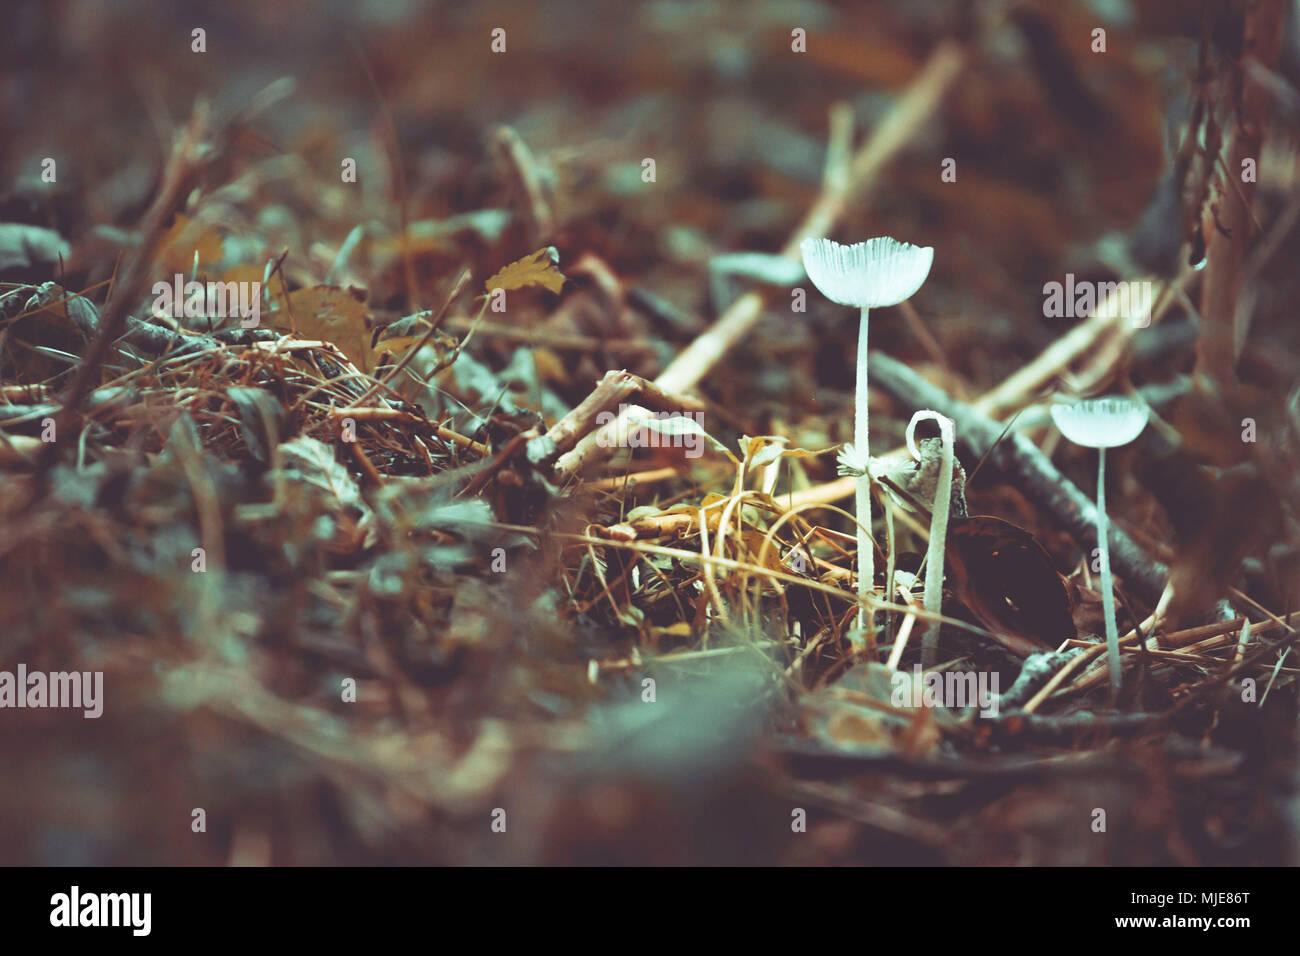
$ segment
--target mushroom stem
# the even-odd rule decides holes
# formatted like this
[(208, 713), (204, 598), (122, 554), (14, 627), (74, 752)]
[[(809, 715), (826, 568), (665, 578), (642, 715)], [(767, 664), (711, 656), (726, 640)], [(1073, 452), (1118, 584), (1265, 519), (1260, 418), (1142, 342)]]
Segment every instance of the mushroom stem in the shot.
[[(874, 613), (866, 610), (866, 599), (871, 595), (874, 581), (874, 551), (870, 535), (871, 521), (870, 475), (865, 471), (855, 481), (855, 511), (857, 522), (858, 593), (860, 602), (857, 623), (858, 629), (863, 632), (868, 643), (874, 643)], [(868, 426), (868, 331), (869, 309), (864, 306), (861, 311), (856, 367), (854, 445), (864, 457), (864, 461), (869, 461)]]
[[(937, 482), (932, 509), (931, 526), (926, 562), (923, 605), (928, 613), (938, 615), (941, 609), (946, 549), (946, 533), (950, 512), (955, 436), (954, 421), (934, 412), (917, 412), (909, 429), (909, 440), (916, 422), (924, 417), (933, 418), (939, 423), (942, 444), (941, 469)], [(939, 621), (931, 619), (927, 625), (922, 644), (922, 666), (927, 669), (934, 666), (941, 626)]]
[(1101, 581), (1107, 652), (1109, 666), (1112, 704), (1118, 699), (1122, 679), (1115, 605), (1109, 555), (1108, 536), (1108, 520), (1105, 509), (1105, 446), (1098, 449), (1099, 458), (1097, 498), (1097, 533), (1100, 557)]

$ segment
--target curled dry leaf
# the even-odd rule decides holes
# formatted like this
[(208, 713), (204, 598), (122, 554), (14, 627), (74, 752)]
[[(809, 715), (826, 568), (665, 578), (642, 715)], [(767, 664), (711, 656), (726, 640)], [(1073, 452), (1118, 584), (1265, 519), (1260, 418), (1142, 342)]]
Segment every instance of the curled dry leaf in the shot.
[(986, 629), (996, 634), (1022, 638), (1041, 646), (1053, 646), (1076, 636), (1069, 593), (1049, 554), (1030, 532), (1000, 518), (985, 515), (955, 519), (948, 529), (947, 557), (954, 593)]

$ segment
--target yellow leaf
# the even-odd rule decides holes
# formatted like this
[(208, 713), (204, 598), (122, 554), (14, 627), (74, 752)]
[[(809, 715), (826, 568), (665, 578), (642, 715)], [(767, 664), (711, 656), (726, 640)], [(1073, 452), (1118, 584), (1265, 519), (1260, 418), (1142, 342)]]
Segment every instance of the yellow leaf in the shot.
[(504, 267), (486, 281), (485, 288), (489, 293), (496, 289), (510, 290), (537, 285), (541, 285), (554, 293), (559, 293), (566, 278), (558, 269), (559, 255), (554, 246), (539, 250)]
[(656, 637), (663, 638), (685, 639), (692, 637), (692, 628), (690, 622), (682, 621), (666, 626), (651, 628)]
[(397, 358), (401, 357), (420, 340), (421, 336), (413, 335), (397, 336), (381, 340), (375, 347), (375, 353), (388, 353)]
[(288, 297), (290, 310), (279, 309), (274, 314), (273, 325), (278, 329), (294, 332), (302, 339), (328, 341), (337, 347), (359, 371), (369, 372), (373, 366), (370, 344), (371, 333), (366, 324), (367, 306), (347, 291), (338, 287), (322, 285), (293, 291)]
[[(749, 553), (748, 558), (752, 561), (757, 561), (759, 555), (763, 552), (763, 548), (766, 541), (766, 536), (762, 531), (742, 530), (741, 536)], [(783, 573), (787, 570), (781, 563), (781, 550), (778, 542), (774, 539), (767, 547), (763, 565), (770, 570)]]
[[(380, 339), (374, 346), (372, 353), (374, 363), (372, 369), (395, 364), (403, 358), (409, 350), (424, 340), (424, 333), (416, 334), (392, 336)], [(441, 331), (436, 331), (431, 339), (425, 341), (423, 348), (432, 350), (435, 362), (440, 365), (451, 358), (461, 343), (457, 338)]]

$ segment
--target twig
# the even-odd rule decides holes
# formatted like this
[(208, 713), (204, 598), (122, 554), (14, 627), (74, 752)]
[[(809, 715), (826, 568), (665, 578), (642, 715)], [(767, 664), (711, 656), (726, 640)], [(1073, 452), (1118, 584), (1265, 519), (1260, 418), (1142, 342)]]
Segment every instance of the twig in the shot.
[(485, 458), (493, 455), (490, 447), (458, 433), (442, 425), (433, 423), (416, 414), (399, 409), (367, 407), (337, 407), (330, 409), (330, 415), (335, 419), (350, 418), (360, 421), (398, 421), (409, 422), (422, 427), (427, 426), (432, 428), (434, 432), (440, 439), (472, 451)]
[[(121, 279), (114, 283), (100, 320), (99, 333), (69, 386), (61, 397), (63, 407), (55, 418), (56, 435), (66, 435), (83, 402), (94, 388), (95, 379), (111, 348), (124, 331), (132, 308), (141, 298), (147, 285), (153, 257), (165, 233), (166, 223), (182, 200), (198, 168), (201, 143), (206, 132), (208, 111), (204, 103), (196, 106), (189, 123), (175, 144), (165, 172), (162, 187), (145, 215), (141, 229), (142, 239), (129, 260)], [(49, 442), (42, 450), (38, 465), (40, 474), (45, 474), (58, 458), (58, 442)]]
[[(1163, 646), (1175, 648), (1194, 646), (1208, 638), (1218, 637), (1236, 630), (1245, 624), (1246, 618), (1237, 618), (1230, 621), (1224, 621), (1149, 638), (1147, 643), (1153, 650)], [(1026, 711), (1033, 710), (1061, 686), (1066, 676), (1079, 667), (1100, 657), (1104, 650), (1104, 645), (1099, 644), (1074, 659), (1025, 707)], [(1078, 693), (1087, 690), (1103, 681), (1106, 675), (1106, 667), (1099, 665), (1085, 671), (1069, 688), (1063, 688), (1062, 692)], [(1285, 618), (1252, 625), (1251, 634), (1257, 641), (1262, 635), (1290, 625), (1290, 621), (1300, 621), (1300, 612), (1295, 612)], [(1138, 638), (1140, 631), (1135, 629), (1120, 639), (1121, 647), (1134, 643)], [(1141, 630), (1147, 630), (1154, 625), (1149, 618), (1142, 626)]]
[[(620, 406), (631, 396), (637, 393), (646, 405), (664, 411), (703, 411), (705, 405), (686, 396), (672, 394), (656, 382), (651, 382), (626, 370), (608, 371), (584, 400), (545, 434), (530, 441), (528, 451), (529, 460), (542, 467), (553, 460), (555, 480), (562, 481), (579, 472), (594, 455), (593, 448), (614, 448), (622, 446), (617, 437), (628, 429), (626, 409)], [(596, 428), (600, 415), (619, 409), (618, 421), (612, 422), (604, 430)], [(594, 443), (583, 440), (578, 448), (574, 447), (584, 435), (602, 439)]]
[(851, 791), (844, 791), (824, 783), (790, 781), (780, 787), (791, 800), (821, 806), (830, 812), (855, 821), (893, 837), (936, 848), (945, 846), (952, 840), (948, 830), (938, 824), (904, 813), (896, 807), (864, 800)]
[(772, 745), (794, 772), (801, 774), (838, 775), (868, 771), (895, 773), (905, 778), (948, 780), (960, 777), (980, 779), (1055, 777), (1059, 775), (1092, 775), (1104, 770), (1123, 769), (1123, 765), (1115, 755), (1108, 753), (1077, 752), (1048, 757), (999, 756), (981, 754), (978, 758), (956, 757), (908, 757), (876, 746), (851, 749), (842, 744), (830, 745), (811, 738), (775, 734)]
[(419, 351), (424, 347), (437, 331), (442, 318), (451, 304), (467, 284), (471, 274), (470, 270), (467, 268), (462, 271), (438, 313), (429, 321), (429, 328), (418, 341), (408, 348), (404, 356), (384, 377), (368, 388), (361, 398), (352, 404), (361, 405), (377, 391), (396, 378), (406, 367)]
[[(1024, 404), (1027, 396), (1033, 395), (1068, 368), (1073, 362), (1112, 336), (1123, 342), (1133, 335), (1134, 327), (1115, 305), (1117, 293), (1098, 304), (1092, 315), (1056, 340), (1034, 359), (1004, 380), (1001, 384), (971, 403), (974, 410), (989, 417), (997, 417)], [(1152, 308), (1150, 323), (1157, 323), (1196, 273), (1189, 267), (1184, 267), (1175, 278), (1163, 284)], [(1108, 351), (1113, 360), (1122, 354), (1122, 349), (1113, 348)], [(1093, 379), (1099, 378), (1100, 372), (1094, 369), (1087, 377)], [(1154, 280), (1143, 278), (1135, 281), (1135, 285)]]
[(585, 487), (595, 490), (602, 490), (621, 491), (628, 488), (648, 486), (677, 476), (681, 473), (678, 468), (669, 466), (661, 468), (613, 476), (589, 483)]
[[(883, 167), (899, 153), (937, 109), (965, 66), (967, 53), (957, 44), (945, 41), (931, 56), (927, 64), (853, 159), (847, 180), (827, 186), (780, 253), (793, 261), (800, 261), (800, 245), (804, 239), (828, 236), (849, 205), (875, 186)], [(728, 351), (751, 329), (761, 316), (766, 300), (764, 292), (754, 291), (739, 298), (715, 324), (687, 347), (655, 381), (671, 391), (687, 390), (697, 384)]]
[[(480, 321), (478, 328), (479, 335), (545, 346), (552, 349), (591, 352), (608, 352), (614, 354), (653, 354), (656, 350), (655, 345), (647, 339), (625, 338), (600, 338), (576, 334), (566, 334), (543, 328), (534, 329)], [(445, 324), (449, 330), (461, 332), (468, 331), (473, 325), (473, 319), (457, 316), (448, 319)]]

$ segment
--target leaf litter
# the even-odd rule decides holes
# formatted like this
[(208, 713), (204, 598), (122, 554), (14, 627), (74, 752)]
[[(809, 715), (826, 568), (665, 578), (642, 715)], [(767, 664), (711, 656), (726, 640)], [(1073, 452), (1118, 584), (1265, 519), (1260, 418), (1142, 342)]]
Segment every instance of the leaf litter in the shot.
[[(701, 70), (738, 71), (726, 123), (704, 127), (681, 77), (653, 102), (637, 84), (654, 66), (642, 46), (567, 51), (611, 79), (602, 114), (585, 115), (548, 88), (504, 118), (415, 79), (454, 67), (515, 100), (531, 83), (457, 59), (446, 65), (393, 30), (366, 23), (368, 49), (384, 48), (383, 94), (399, 109), (391, 143), (359, 167), (380, 189), (337, 181), (339, 119), (290, 133), (301, 102), (281, 83), (234, 114), (197, 107), (168, 157), (100, 132), (149, 189), (76, 180), (74, 210), (16, 188), (0, 230), (0, 668), (103, 671), (104, 715), (87, 724), (51, 710), (5, 711), (0, 835), (9, 863), (1278, 863), (1298, 822), (1273, 800), (1295, 768), (1298, 435), (1294, 330), (1280, 318), (1292, 293), (1283, 191), (1261, 188), (1250, 211), (1273, 244), (1245, 273), (1203, 279), (1151, 244), (1186, 241), (1185, 224), (1231, 217), (1230, 182), (1182, 183), (1186, 208), (1139, 217), (1161, 172), (1165, 96), (1130, 49), (1064, 84), (1033, 59), (1034, 97), (1006, 77), (1009, 36), (1064, 36), (1073, 3), (911, 56), (897, 23), (848, 49), (827, 34), (806, 66), (826, 89), (717, 63), (706, 14), (682, 10), (678, 53)], [(857, 633), (855, 475), (837, 475), (836, 456), (853, 437), (854, 332), (830, 302), (792, 309), (800, 241), (890, 232), (934, 244), (934, 273), (916, 297), (872, 325), (872, 446), (851, 456), (872, 478), (873, 634)], [(1153, 409), (1152, 427), (1111, 458), (1108, 486), (1124, 687), (1110, 704), (1090, 458), (1059, 440), (1048, 411), (1061, 396), (1138, 393)], [(921, 671), (921, 637), (936, 619), (921, 603), (936, 466), (906, 463), (907, 422), (927, 408), (955, 422), (957, 449), (936, 666)], [(1138, 277), (1159, 260), (1150, 326), (1137, 330), (1101, 310), (1074, 323), (1040, 319), (1043, 276)], [(1196, 357), (1199, 282), (1243, 284), (1254, 309), (1230, 380)], [(261, 320), (249, 327), (203, 294), (180, 311), (154, 309), (153, 283), (254, 284)], [(955, 183), (927, 171), (962, 143), (1003, 140), (1025, 149), (963, 152)], [(1197, 62), (1156, 30), (1140, 45), (1185, 78)], [(532, 838), (501, 849), (486, 824), (496, 807)], [(1124, 843), (1089, 839), (1089, 812), (1104, 805)], [(1227, 58), (1213, 67), (1223, 100), (1241, 76)], [(883, 88), (880, 104), (842, 107), (865, 83)], [(791, 808), (807, 808), (812, 841), (791, 832)], [(644, 180), (642, 156), (655, 156), (660, 182)], [(188, 840), (197, 806), (208, 830)]]

